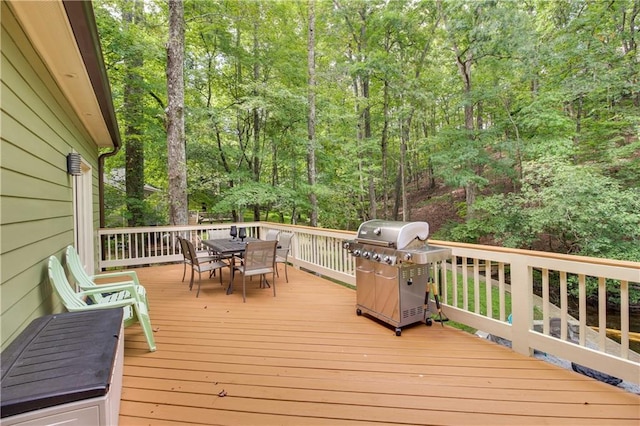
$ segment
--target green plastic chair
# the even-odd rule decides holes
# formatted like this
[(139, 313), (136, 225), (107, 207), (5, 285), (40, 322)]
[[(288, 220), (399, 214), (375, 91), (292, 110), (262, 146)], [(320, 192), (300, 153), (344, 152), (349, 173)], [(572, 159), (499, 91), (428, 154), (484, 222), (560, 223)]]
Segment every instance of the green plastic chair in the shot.
[[(101, 288), (101, 293), (92, 294), (92, 298), (96, 303), (100, 303), (104, 300), (109, 301), (115, 301), (131, 297), (130, 291), (126, 290), (108, 292), (105, 287), (117, 284), (126, 284), (135, 289), (135, 292), (148, 308), (148, 304), (145, 287), (141, 285), (135, 271), (120, 271), (95, 275), (90, 275), (85, 271), (80, 258), (77, 252), (73, 246), (69, 245), (66, 250), (65, 254), (66, 266), (78, 287), (82, 290), (91, 290), (95, 288)], [(95, 283), (95, 278), (116, 278), (123, 277), (129, 278), (125, 281), (117, 282), (101, 285)]]
[[(48, 274), (49, 280), (55, 292), (69, 312), (87, 311), (98, 309), (123, 308), (124, 312), (124, 326), (127, 327), (136, 323), (140, 323), (149, 346), (149, 350), (153, 352), (156, 348), (151, 324), (146, 304), (138, 296), (132, 284), (125, 284), (98, 286), (92, 289), (75, 292), (68, 280), (64, 269), (59, 260), (54, 256), (50, 256), (48, 263)], [(95, 301), (94, 296), (106, 290), (111, 291), (128, 291), (133, 297), (124, 298), (119, 300), (112, 300), (100, 299), (102, 302), (96, 302), (92, 304), (88, 304), (85, 298), (88, 297)]]

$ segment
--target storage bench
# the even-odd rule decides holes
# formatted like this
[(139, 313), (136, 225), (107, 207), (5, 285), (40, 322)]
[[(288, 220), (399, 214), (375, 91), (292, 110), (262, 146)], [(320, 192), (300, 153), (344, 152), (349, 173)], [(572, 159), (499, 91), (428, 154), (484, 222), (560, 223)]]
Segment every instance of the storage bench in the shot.
[(1, 368), (0, 391), (1, 398), (0, 425), (48, 425), (59, 424), (85, 426), (90, 425), (117, 425), (122, 385), (124, 335), (123, 328), (123, 309), (117, 308), (43, 316), (35, 320), (1, 353), (0, 362)]

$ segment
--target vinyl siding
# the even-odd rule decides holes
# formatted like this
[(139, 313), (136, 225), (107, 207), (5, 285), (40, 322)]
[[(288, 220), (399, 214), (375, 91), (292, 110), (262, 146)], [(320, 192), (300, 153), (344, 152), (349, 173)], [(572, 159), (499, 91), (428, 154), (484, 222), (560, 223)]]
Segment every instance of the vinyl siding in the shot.
[(73, 198), (73, 178), (66, 173), (66, 155), (73, 151), (79, 152), (87, 163), (91, 164), (93, 175), (94, 228), (97, 228), (99, 219), (97, 166), (98, 150), (29, 41), (7, 5), (2, 2), (1, 62), (1, 109), (2, 117), (0, 159), (0, 309), (0, 333), (3, 350), (34, 318), (63, 310), (62, 306), (52, 292), (45, 270), (48, 257), (53, 253), (60, 258), (65, 247), (74, 241)]

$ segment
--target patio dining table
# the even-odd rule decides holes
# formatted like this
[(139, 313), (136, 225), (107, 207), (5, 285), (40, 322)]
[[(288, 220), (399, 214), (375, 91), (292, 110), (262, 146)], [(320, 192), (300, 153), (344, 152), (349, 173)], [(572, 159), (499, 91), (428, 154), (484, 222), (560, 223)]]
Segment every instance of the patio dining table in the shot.
[(230, 295), (233, 291), (234, 268), (236, 255), (242, 255), (245, 251), (248, 243), (254, 241), (259, 241), (258, 239), (249, 237), (247, 237), (242, 240), (238, 238), (232, 238), (212, 239), (202, 240), (202, 244), (211, 252), (223, 258), (229, 258), (230, 262), (231, 276), (229, 285), (225, 293)]

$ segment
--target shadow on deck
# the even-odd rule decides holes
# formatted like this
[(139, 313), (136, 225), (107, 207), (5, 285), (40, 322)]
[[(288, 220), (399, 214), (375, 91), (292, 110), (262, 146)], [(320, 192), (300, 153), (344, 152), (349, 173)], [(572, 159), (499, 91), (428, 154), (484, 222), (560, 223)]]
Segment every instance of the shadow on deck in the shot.
[[(270, 289), (259, 289), (257, 278), (247, 288), (247, 302), (243, 304), (240, 283), (235, 293), (227, 296), (217, 278), (204, 278), (199, 299), (182, 279), (182, 264), (136, 269), (147, 290), (158, 351), (149, 353), (139, 325), (126, 329), (124, 378), (120, 417), (120, 425), (226, 424), (230, 425), (289, 424), (295, 425), (390, 424), (511, 424), (578, 424), (583, 425), (640, 424), (640, 397), (533, 358), (524, 357), (506, 348), (447, 326), (418, 324), (404, 329), (401, 337), (396, 337), (392, 328), (355, 313), (355, 291), (307, 273), (289, 267), (289, 283), (285, 282), (283, 270), (277, 281), (277, 298)], [(228, 283), (228, 270), (223, 275)]]

